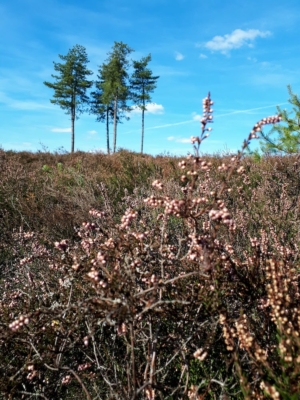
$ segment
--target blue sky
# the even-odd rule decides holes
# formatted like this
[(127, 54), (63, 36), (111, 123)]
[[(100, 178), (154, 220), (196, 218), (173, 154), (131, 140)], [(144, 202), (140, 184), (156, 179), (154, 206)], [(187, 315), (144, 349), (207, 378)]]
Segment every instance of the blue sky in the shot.
[[(75, 44), (85, 46), (90, 62), (88, 66), (94, 73), (90, 79), (96, 79), (97, 67), (104, 62), (115, 41), (122, 41), (134, 49), (131, 58), (137, 60), (151, 53), (152, 60), (149, 66), (155, 75), (160, 76), (152, 98), (153, 103), (146, 114), (144, 152), (152, 154), (168, 153), (181, 156), (192, 150), (189, 138), (200, 133), (199, 119), (202, 112), (202, 100), (210, 90), (214, 104), (214, 122), (210, 136), (203, 144), (202, 151), (209, 153), (238, 150), (254, 124), (262, 118), (276, 113), (276, 105), (289, 109), (287, 85), (291, 85), (297, 95), (300, 91), (300, 0), (273, 1), (213, 0), (141, 0), (137, 1), (111, 0), (88, 0), (84, 2), (76, 0), (1, 0), (0, 7), (0, 145), (3, 149), (38, 151), (46, 147), (53, 152), (63, 147), (69, 152), (71, 143), (70, 132), (70, 118), (59, 107), (49, 103), (54, 91), (43, 85), (43, 81), (52, 81), (53, 61), (60, 62), (58, 54), (65, 55)], [(94, 115), (84, 114), (76, 121), (75, 134), (75, 149), (86, 151), (105, 150), (105, 124), (96, 122)], [(140, 151), (141, 115), (136, 112), (131, 114), (130, 120), (118, 126), (117, 147)], [(253, 142), (253, 149), (258, 144)]]

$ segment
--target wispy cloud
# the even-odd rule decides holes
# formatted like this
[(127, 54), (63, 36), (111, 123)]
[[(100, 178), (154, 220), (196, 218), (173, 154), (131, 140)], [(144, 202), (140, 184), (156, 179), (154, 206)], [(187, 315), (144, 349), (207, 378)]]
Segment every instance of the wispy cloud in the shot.
[(191, 144), (191, 138), (185, 138), (179, 139), (181, 138), (177, 139), (176, 138), (175, 142), (180, 143), (187, 143)]
[[(151, 114), (163, 114), (164, 112), (164, 107), (160, 104), (154, 103), (150, 103), (146, 105), (146, 112), (148, 112)], [(137, 106), (133, 106), (132, 111), (133, 113), (137, 113), (139, 114), (143, 111)]]
[(208, 56), (202, 53), (199, 55), (199, 58), (204, 59), (208, 58), (206, 57)]
[(144, 130), (150, 130), (163, 128), (170, 127), (174, 126), (183, 125), (195, 122), (194, 120), (188, 120), (186, 121), (179, 122), (175, 123), (172, 123), (161, 125), (156, 126), (147, 128)]
[(244, 110), (235, 110), (227, 113), (221, 114), (216, 115), (214, 118), (226, 116), (236, 114), (246, 113), (250, 113), (250, 112), (259, 110), (271, 108), (276, 108), (274, 107), (279, 106), (289, 104), (288, 102), (283, 102), (285, 103), (281, 103), (274, 105), (260, 107)]
[(184, 55), (181, 53), (177, 51), (175, 51), (175, 59), (178, 61), (180, 61), (184, 59)]
[[(191, 141), (191, 137), (187, 138), (184, 138), (171, 136), (167, 138), (167, 140), (176, 142), (177, 143), (181, 143), (185, 144), (185, 143), (189, 144), (193, 143)], [(217, 140), (207, 140), (211, 143), (212, 143), (216, 144), (223, 143), (223, 141)]]
[(169, 136), (167, 139), (167, 140), (176, 142), (177, 143), (191, 143), (191, 139), (189, 138), (180, 138), (173, 136)]
[(192, 112), (193, 117), (193, 121), (197, 121), (200, 122), (203, 117), (203, 116), (198, 114), (194, 112), (193, 114)]
[(33, 111), (41, 109), (52, 109), (53, 107), (49, 105), (49, 106), (37, 102), (31, 101), (13, 101), (8, 105), (11, 107), (20, 110), (24, 110), (24, 111), (28, 110), (29, 111)]
[(155, 73), (161, 77), (166, 76), (188, 76), (189, 74), (189, 72), (187, 71), (183, 71), (179, 69), (168, 66), (161, 65), (157, 65), (155, 69)]
[[(275, 104), (267, 106), (260, 107), (243, 110), (234, 110), (226, 113), (214, 115), (214, 119), (216, 118), (237, 114), (244, 114), (259, 110), (271, 108), (274, 108), (278, 106), (289, 104), (288, 102), (284, 102), (284, 103)], [(184, 125), (200, 121), (202, 118), (202, 116), (194, 112), (195, 113), (192, 113), (193, 118), (185, 121), (167, 124), (150, 127), (145, 129), (146, 130), (150, 130), (164, 128), (176, 126), (180, 125)], [(172, 140), (176, 139), (172, 136), (168, 136), (168, 140)]]
[(259, 37), (263, 38), (267, 37), (271, 35), (271, 31), (262, 31), (255, 29), (244, 30), (240, 29), (235, 29), (232, 33), (221, 36), (216, 36), (211, 40), (207, 42), (204, 46), (208, 49), (212, 51), (219, 51), (223, 54), (228, 55), (231, 50), (240, 48), (244, 46), (253, 47), (253, 43), (255, 39)]
[(71, 132), (71, 128), (53, 128), (52, 127), (51, 132), (60, 133), (69, 133)]
[(27, 111), (33, 111), (41, 109), (51, 109), (54, 108), (50, 105), (48, 105), (34, 101), (27, 101), (17, 100), (5, 95), (5, 93), (1, 92), (0, 93), (0, 103), (4, 104), (10, 108)]
[(93, 135), (97, 134), (97, 131), (95, 130), (91, 130), (87, 132), (89, 133), (87, 134)]
[[(285, 73), (274, 73), (270, 72), (272, 73), (258, 74), (254, 74), (249, 80), (252, 84), (260, 86), (267, 86), (277, 88), (281, 88), (287, 85), (287, 74)], [(298, 81), (299, 78), (295, 75), (291, 73), (288, 77), (288, 83), (293, 85), (293, 84)]]

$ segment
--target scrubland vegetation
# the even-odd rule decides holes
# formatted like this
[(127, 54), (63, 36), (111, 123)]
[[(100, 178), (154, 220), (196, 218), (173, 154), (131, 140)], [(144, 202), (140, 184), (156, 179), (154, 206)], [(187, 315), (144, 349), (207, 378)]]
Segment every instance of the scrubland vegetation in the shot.
[[(300, 159), (296, 156), (264, 156), (259, 161), (244, 155), (208, 156), (199, 154), (199, 147), (205, 137), (207, 119), (202, 126), (202, 135), (193, 139), (195, 153), (186, 158), (141, 155), (122, 150), (111, 155), (78, 153), (68, 154), (33, 153), (0, 151), (0, 221), (1, 225), (0, 314), (0, 394), (5, 399), (246, 399), (298, 399), (300, 394), (299, 283)], [(275, 117), (255, 126), (248, 138), (249, 142), (256, 137), (257, 126), (274, 121)]]

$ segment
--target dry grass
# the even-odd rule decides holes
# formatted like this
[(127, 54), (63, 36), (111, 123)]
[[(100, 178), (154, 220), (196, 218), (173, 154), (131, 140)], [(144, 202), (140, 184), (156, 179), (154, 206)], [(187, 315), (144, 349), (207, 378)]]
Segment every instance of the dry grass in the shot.
[[(194, 138), (195, 155), (186, 159), (143, 156), (125, 151), (112, 155), (75, 153), (71, 155), (0, 152), (2, 175), (0, 191), (2, 236), (0, 323), (0, 392), (4, 398), (121, 399), (298, 399), (300, 394), (299, 287), (299, 166), (297, 157), (265, 157), (257, 164), (249, 157), (199, 157), (199, 147), (208, 131), (205, 120), (200, 138)], [(257, 135), (251, 131), (248, 141)]]

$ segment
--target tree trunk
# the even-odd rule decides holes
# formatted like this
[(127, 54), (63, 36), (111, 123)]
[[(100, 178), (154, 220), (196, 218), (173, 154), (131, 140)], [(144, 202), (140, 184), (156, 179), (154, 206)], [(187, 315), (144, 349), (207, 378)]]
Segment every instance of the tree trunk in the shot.
[(141, 144), (141, 154), (143, 154), (143, 150), (144, 138), (144, 113), (145, 111), (143, 106), (142, 111), (142, 129)]
[(114, 138), (113, 153), (117, 152), (116, 151), (116, 147), (117, 131), (117, 97), (115, 97), (114, 104)]
[(76, 113), (72, 112), (71, 121), (71, 125), (72, 123), (71, 128), (71, 153), (74, 153), (74, 149), (75, 135), (75, 114)]
[(109, 106), (107, 106), (106, 115), (106, 126), (107, 142), (107, 154), (110, 154), (109, 137)]

